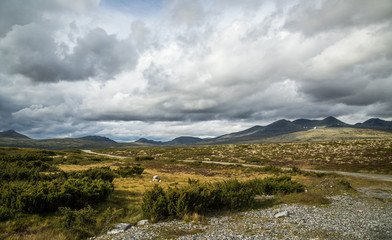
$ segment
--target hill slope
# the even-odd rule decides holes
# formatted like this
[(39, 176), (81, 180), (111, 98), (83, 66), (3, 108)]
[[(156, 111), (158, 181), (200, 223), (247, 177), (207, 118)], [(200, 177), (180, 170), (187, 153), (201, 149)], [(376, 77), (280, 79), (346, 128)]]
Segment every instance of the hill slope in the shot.
[(0, 138), (9, 138), (26, 139), (30, 139), (30, 138), (13, 130), (7, 130), (9, 131), (0, 132)]
[(350, 125), (343, 122), (331, 116), (321, 120), (316, 120), (300, 119), (293, 121), (283, 120), (279, 120), (266, 126), (255, 126), (246, 130), (234, 133), (228, 134), (204, 141), (203, 143), (212, 144), (237, 143), (250, 141), (254, 141), (281, 135), (312, 129), (316, 127), (349, 127)]
[(281, 142), (316, 141), (330, 141), (354, 139), (365, 138), (390, 138), (392, 133), (392, 121), (386, 121), (376, 118), (370, 119), (362, 123), (358, 123), (354, 125), (350, 125), (331, 116), (321, 120), (299, 119), (292, 121), (282, 119), (265, 126), (261, 126), (257, 125), (242, 131), (227, 134), (213, 138), (205, 139), (194, 137), (177, 137), (170, 141), (165, 142), (150, 140), (142, 138), (135, 142), (129, 143), (118, 143), (106, 137), (96, 136), (89, 136), (78, 138), (50, 139), (40, 140), (35, 140), (12, 130), (0, 132), (0, 146), (41, 148), (52, 149), (71, 149), (75, 148), (84, 149), (118, 147), (141, 146), (165, 146), (188, 145), (202, 145), (225, 144), (248, 143)]
[(347, 127), (343, 127), (329, 128), (324, 127), (322, 128), (312, 129), (304, 131), (296, 132), (258, 140), (245, 142), (248, 143), (273, 143), (296, 142), (317, 142), (340, 141), (346, 140), (365, 139), (381, 139), (392, 138), (392, 133), (390, 132), (383, 131), (371, 129), (363, 129)]
[(100, 136), (84, 136), (86, 137), (82, 137), (78, 138), (78, 139), (90, 141), (96, 142), (100, 142), (103, 143), (101, 142), (112, 143), (116, 143), (115, 141), (109, 138)]

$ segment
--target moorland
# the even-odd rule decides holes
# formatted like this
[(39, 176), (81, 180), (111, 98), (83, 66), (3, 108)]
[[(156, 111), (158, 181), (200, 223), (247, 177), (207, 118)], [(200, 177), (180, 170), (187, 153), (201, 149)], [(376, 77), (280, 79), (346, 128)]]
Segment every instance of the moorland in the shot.
[[(361, 194), (355, 190), (359, 187), (392, 187), (392, 182), (380, 181), (342, 176), (332, 174), (304, 172), (300, 169), (337, 170), (355, 172), (386, 174), (392, 174), (392, 138), (373, 139), (365, 139), (313, 142), (228, 144), (197, 146), (147, 146), (97, 149), (93, 151), (122, 157), (122, 158), (102, 156), (76, 149), (70, 150), (49, 150), (9, 147), (0, 148), (0, 205), (0, 239), (81, 239), (104, 234), (117, 222), (135, 223), (142, 219), (148, 219), (152, 222), (180, 219), (187, 221), (205, 223), (210, 216), (230, 214), (254, 208), (261, 209), (284, 203), (294, 203), (316, 206), (328, 206), (330, 196), (345, 194), (357, 196)], [(206, 160), (220, 162), (245, 163), (260, 166), (256, 168), (237, 165), (223, 165), (202, 163)], [(151, 180), (154, 175), (158, 175), (163, 181), (158, 183)], [(176, 239), (176, 231), (167, 235)], [(274, 196), (260, 202), (266, 196)]]

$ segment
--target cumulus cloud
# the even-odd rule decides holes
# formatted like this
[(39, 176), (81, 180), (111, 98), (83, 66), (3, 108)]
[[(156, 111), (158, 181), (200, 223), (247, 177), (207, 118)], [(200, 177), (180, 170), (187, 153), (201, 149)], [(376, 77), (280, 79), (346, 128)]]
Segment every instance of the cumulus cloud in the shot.
[(147, 9), (137, 10), (138, 4), (128, 5), (86, 0), (75, 6), (68, 1), (58, 0), (54, 1), (40, 0), (41, 8), (28, 1), (18, 9), (13, 0), (0, 3), (0, 11), (7, 13), (0, 16), (0, 79), (2, 85), (0, 100), (0, 116), (5, 119), (0, 127), (6, 129), (10, 124), (38, 136), (40, 130), (63, 136), (67, 131), (77, 135), (87, 133), (126, 137), (155, 136), (160, 139), (181, 135), (214, 136), (258, 124), (262, 124), (283, 118), (321, 118), (331, 115), (352, 121), (362, 121), (369, 117), (392, 118), (392, 101), (388, 90), (392, 88), (392, 27), (392, 2), (381, 0), (376, 3), (367, 0), (349, 1), (322, 0), (318, 1), (286, 1), (266, 2), (250, 0), (242, 1), (182, 1), (172, 0), (154, 5), (150, 15)]
[(72, 2), (64, 0), (38, 0), (34, 1), (14, 0), (2, 0), (0, 4), (1, 4), (0, 13), (0, 37), (2, 37), (15, 26), (19, 25), (20, 26), (26, 25), (33, 22), (38, 23), (44, 21), (49, 18), (57, 19), (59, 15), (66, 13), (83, 13), (86, 11), (90, 11), (98, 7), (99, 0), (81, 0), (76, 2)]
[(373, 24), (378, 24), (384, 21), (390, 21), (390, 17), (392, 14), (392, 6), (390, 0), (382, 0), (375, 2), (367, 0), (349, 0), (345, 1), (331, 0), (327, 1), (323, 0), (311, 1), (313, 0), (300, 1), (289, 10), (285, 25), (288, 29), (301, 32), (307, 35), (312, 35), (320, 33), (323, 33), (334, 30), (339, 31), (345, 31), (350, 28), (366, 27)]
[(137, 61), (137, 55), (131, 41), (129, 40), (119, 40), (113, 35), (108, 35), (106, 31), (100, 28), (96, 28), (91, 30), (84, 36), (77, 39), (76, 45), (71, 53), (57, 53), (60, 47), (55, 41), (54, 37), (41, 25), (33, 23), (23, 26), (15, 26), (4, 38), (0, 40), (0, 59), (5, 71), (11, 74), (19, 74), (37, 82), (54, 82), (62, 80), (83, 80), (92, 77), (107, 79), (127, 68), (132, 69)]

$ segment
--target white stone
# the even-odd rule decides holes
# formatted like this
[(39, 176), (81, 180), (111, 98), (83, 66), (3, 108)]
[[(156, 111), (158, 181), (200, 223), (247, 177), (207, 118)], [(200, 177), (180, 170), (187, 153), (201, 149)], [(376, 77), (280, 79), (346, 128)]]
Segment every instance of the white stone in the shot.
[(161, 182), (161, 179), (160, 179), (157, 175), (153, 176), (152, 182), (153, 181)]
[(290, 215), (288, 211), (283, 211), (281, 212), (280, 212), (274, 215), (275, 218), (286, 217)]
[(146, 220), (141, 220), (137, 222), (138, 227), (139, 226), (149, 224), (149, 220), (145, 219)]

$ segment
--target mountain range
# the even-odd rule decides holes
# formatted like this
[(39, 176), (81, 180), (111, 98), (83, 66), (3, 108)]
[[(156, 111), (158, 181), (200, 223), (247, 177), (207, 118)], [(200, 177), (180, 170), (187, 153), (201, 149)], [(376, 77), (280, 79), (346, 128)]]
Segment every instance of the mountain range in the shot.
[[(321, 120), (298, 119), (293, 121), (282, 119), (265, 126), (261, 126), (257, 125), (242, 131), (227, 134), (213, 138), (204, 139), (190, 136), (182, 136), (166, 142), (150, 140), (145, 138), (142, 138), (134, 142), (126, 143), (118, 143), (106, 137), (100, 136), (87, 136), (79, 138), (70, 138), (52, 139), (36, 140), (12, 130), (0, 132), (0, 146), (15, 147), (21, 147), (44, 148), (48, 149), (99, 148), (137, 146), (164, 146), (214, 144), (258, 143), (267, 142), (313, 141), (328, 139), (333, 140), (363, 138), (370, 137), (374, 138), (378, 135), (384, 137), (392, 137), (392, 121), (386, 121), (381, 119), (375, 118), (370, 119), (362, 123), (351, 125), (343, 122), (331, 116)], [(346, 130), (344, 135), (339, 135), (339, 131), (328, 131), (329, 136), (325, 136), (326, 132), (320, 129), (339, 129)], [(313, 137), (303, 137), (311, 133)], [(316, 135), (324, 134), (324, 137)], [(347, 131), (347, 129), (352, 129), (352, 131)], [(298, 137), (300, 133), (302, 137)]]

